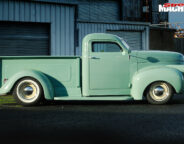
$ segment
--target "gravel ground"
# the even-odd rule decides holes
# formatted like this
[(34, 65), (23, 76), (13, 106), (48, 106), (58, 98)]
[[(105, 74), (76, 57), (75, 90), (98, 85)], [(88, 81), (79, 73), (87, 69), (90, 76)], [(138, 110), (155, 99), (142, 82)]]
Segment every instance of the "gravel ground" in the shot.
[(179, 143), (184, 144), (184, 96), (177, 95), (173, 100), (171, 104), (167, 105), (149, 105), (146, 101), (130, 102), (56, 102), (34, 107), (18, 107), (15, 103), (3, 105), (0, 106), (0, 140), (6, 140), (6, 143), (13, 142), (24, 142), (32, 144), (42, 143), (47, 144), (45, 143), (80, 144), (90, 144), (103, 143), (107, 144), (140, 143), (154, 144), (159, 143), (172, 143), (176, 144)]

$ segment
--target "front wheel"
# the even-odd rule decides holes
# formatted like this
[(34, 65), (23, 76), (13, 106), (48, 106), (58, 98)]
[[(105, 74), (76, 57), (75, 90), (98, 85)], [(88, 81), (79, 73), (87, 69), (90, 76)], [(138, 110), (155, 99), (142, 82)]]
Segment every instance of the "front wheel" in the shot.
[(173, 95), (173, 89), (171, 85), (165, 82), (156, 82), (152, 84), (151, 85), (148, 90), (147, 93), (147, 99), (149, 103), (154, 104), (164, 104), (168, 103), (171, 99)]
[(13, 95), (17, 102), (22, 105), (26, 106), (30, 106), (35, 105), (39, 103), (41, 101), (43, 92), (42, 87), (39, 82), (35, 79), (31, 78), (23, 78), (25, 79), (21, 79), (16, 85), (13, 91)]

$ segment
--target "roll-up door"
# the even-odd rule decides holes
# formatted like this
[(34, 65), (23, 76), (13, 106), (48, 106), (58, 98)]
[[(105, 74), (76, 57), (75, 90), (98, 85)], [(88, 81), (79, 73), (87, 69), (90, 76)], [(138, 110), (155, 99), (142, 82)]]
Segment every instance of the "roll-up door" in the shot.
[(50, 48), (49, 35), (50, 35), (49, 24), (29, 23), (21, 23), (5, 22), (1, 22), (0, 25), (0, 56), (19, 56), (38, 55), (49, 55), (50, 53), (49, 46)]
[(117, 30), (119, 31), (114, 31), (108, 30), (107, 33), (113, 34), (118, 36), (124, 39), (130, 47), (131, 50), (140, 50), (144, 49), (142, 47), (142, 32), (140, 31), (121, 31)]
[(117, 21), (118, 18), (119, 20), (119, 12), (120, 14), (119, 6), (119, 2), (115, 0), (96, 0), (78, 0), (79, 5), (78, 6), (78, 18), (79, 20), (94, 21), (109, 21), (107, 20), (111, 19), (111, 21)]

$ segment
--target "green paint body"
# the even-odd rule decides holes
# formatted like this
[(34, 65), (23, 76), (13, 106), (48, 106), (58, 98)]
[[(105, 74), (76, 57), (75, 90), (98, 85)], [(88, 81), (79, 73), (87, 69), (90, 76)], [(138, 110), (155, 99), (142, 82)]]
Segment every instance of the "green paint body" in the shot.
[[(26, 57), (14, 57), (12, 56), (0, 57), (0, 66), (1, 70), (0, 75), (1, 80), (0, 85), (1, 85), (0, 92), (1, 95), (11, 92), (16, 83), (21, 79), (25, 77), (31, 77), (37, 79), (43, 87), (45, 99), (50, 100), (142, 100), (145, 89), (152, 83), (156, 81), (165, 81), (172, 85), (176, 93), (182, 93), (184, 88), (183, 81), (184, 66), (183, 63), (184, 62), (183, 55), (175, 52), (151, 51), (130, 51), (127, 45), (117, 36), (108, 34), (101, 34), (88, 34), (83, 40), (83, 46), (82, 57), (48, 57), (42, 56), (32, 57), (34, 56)], [(117, 43), (122, 48), (122, 52), (92, 52), (92, 42), (110, 42)], [(91, 59), (91, 57), (96, 57), (99, 59)]]

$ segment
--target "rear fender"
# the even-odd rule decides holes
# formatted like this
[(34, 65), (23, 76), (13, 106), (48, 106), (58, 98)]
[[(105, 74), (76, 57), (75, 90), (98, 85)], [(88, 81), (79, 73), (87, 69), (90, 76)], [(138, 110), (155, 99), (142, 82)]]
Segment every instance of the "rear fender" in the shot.
[(42, 86), (44, 93), (44, 95), (45, 99), (49, 100), (53, 100), (54, 98), (54, 89), (50, 81), (42, 72), (34, 70), (23, 70), (25, 71), (21, 71), (15, 74), (11, 77), (6, 82), (0, 89), (0, 94), (3, 95), (1, 94), (6, 94), (10, 92), (16, 83), (17, 82), (21, 79), (25, 77), (30, 77), (34, 78), (39, 81)]

